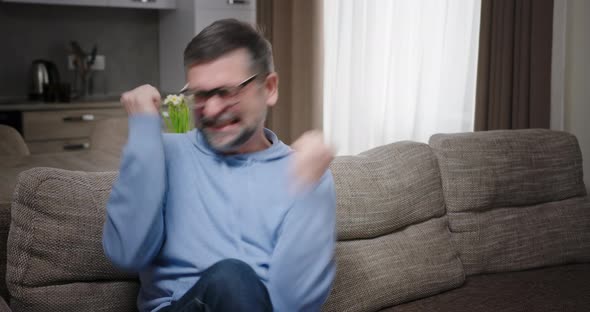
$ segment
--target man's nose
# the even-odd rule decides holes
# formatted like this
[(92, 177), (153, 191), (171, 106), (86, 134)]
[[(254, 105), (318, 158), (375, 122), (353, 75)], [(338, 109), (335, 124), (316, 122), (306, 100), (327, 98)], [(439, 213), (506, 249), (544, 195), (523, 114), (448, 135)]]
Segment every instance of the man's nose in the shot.
[(226, 107), (227, 106), (224, 100), (219, 96), (215, 94), (207, 99), (204, 104), (203, 111), (203, 116), (212, 117), (212, 116), (216, 116), (222, 112)]

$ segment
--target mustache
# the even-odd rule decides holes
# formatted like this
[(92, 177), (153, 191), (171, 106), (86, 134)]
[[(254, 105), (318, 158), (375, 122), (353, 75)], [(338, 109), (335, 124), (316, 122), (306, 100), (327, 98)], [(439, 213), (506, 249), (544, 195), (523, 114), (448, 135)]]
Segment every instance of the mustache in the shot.
[(210, 127), (214, 127), (238, 120), (240, 118), (234, 113), (228, 112), (224, 112), (224, 113), (218, 116), (206, 117), (201, 117), (200, 120), (201, 126), (205, 128)]

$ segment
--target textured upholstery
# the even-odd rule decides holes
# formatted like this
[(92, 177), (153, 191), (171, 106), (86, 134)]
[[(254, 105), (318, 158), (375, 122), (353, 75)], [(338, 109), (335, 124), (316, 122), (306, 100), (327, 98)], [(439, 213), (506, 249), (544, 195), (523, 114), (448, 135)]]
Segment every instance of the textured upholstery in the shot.
[(428, 145), (412, 142), (399, 142), (369, 150), (357, 156), (345, 156), (337, 157), (331, 166), (334, 176), (336, 186), (338, 205), (337, 214), (338, 240), (372, 238), (393, 232), (406, 226), (444, 215), (445, 211), (439, 171), (436, 159)]
[(464, 280), (464, 274), (457, 253), (451, 245), (447, 219), (444, 215), (444, 206), (437, 162), (429, 147), (424, 144), (409, 142), (400, 142), (376, 148), (356, 156), (337, 157), (331, 167), (334, 176), (337, 196), (337, 223), (338, 239), (336, 251), (337, 273), (333, 289), (324, 308), (325, 311), (373, 311), (395, 304), (435, 294), (461, 285)]
[(5, 301), (9, 301), (8, 291), (6, 287), (5, 277), (6, 273), (7, 249), (7, 240), (9, 231), (11, 214), (10, 213), (10, 206), (0, 203), (0, 297), (5, 299)]
[(29, 149), (21, 135), (13, 128), (9, 126), (0, 124), (0, 156), (22, 156), (29, 155)]
[(580, 262), (590, 262), (590, 201), (586, 198), (579, 197), (566, 200), (527, 207), (497, 209), (481, 213), (450, 214), (453, 243), (461, 250), (460, 256), (467, 275), (488, 272), (498, 272), (515, 271), (552, 265)]
[[(582, 180), (581, 156), (575, 138), (569, 134), (544, 130), (520, 130), (433, 136), (431, 146), (412, 142), (401, 142), (379, 147), (356, 156), (336, 157), (331, 166), (336, 184), (338, 240), (336, 250), (337, 276), (324, 311), (484, 311), (586, 311), (590, 303), (590, 264), (563, 264), (589, 261), (590, 206)], [(10, 305), (14, 311), (134, 311), (138, 285), (136, 276), (120, 272), (112, 267), (102, 252), (101, 233), (105, 215), (105, 204), (116, 173), (87, 173), (35, 167), (21, 174), (13, 201), (8, 248), (7, 286), (11, 293)], [(78, 169), (82, 165), (107, 165), (104, 156), (80, 157), (73, 160)], [(0, 206), (0, 237), (10, 215), (9, 207)], [(51, 165), (59, 160), (46, 158), (44, 164)], [(477, 275), (471, 274), (506, 271), (511, 272)], [(540, 266), (544, 268), (515, 272)], [(0, 312), (5, 308), (0, 300)]]
[(11, 310), (5, 300), (1, 297), (0, 298), (0, 312), (10, 312)]
[(447, 208), (449, 212), (479, 212), (496, 208), (523, 206), (561, 200), (577, 196), (582, 196), (586, 193), (583, 180), (582, 157), (576, 138), (569, 133), (539, 129), (530, 129), (528, 130), (506, 130), (453, 134), (438, 134), (431, 137), (430, 144), (438, 157)]
[(138, 285), (135, 276), (117, 271), (104, 256), (101, 241), (102, 226), (104, 222), (106, 202), (117, 173), (88, 173), (46, 168), (34, 168), (21, 173), (15, 192), (12, 210), (12, 220), (8, 242), (7, 285), (11, 294), (11, 305), (14, 311), (134, 311)]
[(0, 267), (0, 296), (4, 297), (8, 303), (8, 292), (5, 281), (6, 271), (6, 245), (10, 226), (11, 216), (10, 211), (13, 200), (13, 195), (16, 185), (19, 173), (35, 167), (48, 167), (65, 168), (71, 170), (95, 171), (116, 170), (119, 165), (119, 157), (104, 152), (94, 151), (76, 151), (75, 152), (44, 154), (21, 156), (0, 157)]
[(586, 312), (590, 306), (590, 264), (575, 264), (558, 266), (519, 272), (487, 274), (468, 277), (464, 285), (460, 288), (424, 299), (402, 304), (382, 311), (392, 312), (485, 312)]
[(447, 205), (450, 229), (453, 241), (459, 250), (466, 274), (513, 271), (565, 263), (590, 261), (590, 205), (583, 182), (581, 154), (575, 137), (564, 132), (534, 129), (530, 130), (492, 131), (463, 134), (434, 135), (430, 142), (439, 161), (443, 188)]

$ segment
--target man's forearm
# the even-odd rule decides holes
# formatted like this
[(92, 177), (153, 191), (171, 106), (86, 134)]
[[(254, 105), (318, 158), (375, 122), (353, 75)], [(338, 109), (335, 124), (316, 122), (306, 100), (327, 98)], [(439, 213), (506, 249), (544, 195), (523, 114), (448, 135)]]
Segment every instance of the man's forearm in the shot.
[(116, 266), (129, 271), (137, 271), (149, 264), (158, 252), (163, 240), (163, 204), (166, 188), (166, 177), (164, 153), (161, 131), (161, 122), (159, 116), (149, 115), (134, 115), (129, 118), (129, 139), (123, 153), (119, 176), (113, 187), (107, 206), (107, 216), (104, 227), (103, 236), (103, 247), (106, 254)]
[(335, 274), (334, 252), (336, 236), (335, 229), (335, 195), (332, 176), (328, 171), (322, 178), (316, 188), (296, 199), (284, 221), (269, 269), (269, 277), (268, 286), (275, 311), (314, 311), (319, 310), (329, 293)]

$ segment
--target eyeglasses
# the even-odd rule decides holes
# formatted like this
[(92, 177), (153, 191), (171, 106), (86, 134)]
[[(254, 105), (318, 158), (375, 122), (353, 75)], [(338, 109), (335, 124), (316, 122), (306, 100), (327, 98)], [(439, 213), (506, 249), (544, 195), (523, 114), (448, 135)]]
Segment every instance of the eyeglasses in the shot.
[[(204, 107), (208, 99), (216, 95), (225, 101), (229, 101), (236, 97), (245, 87), (257, 78), (260, 74), (256, 74), (249, 77), (237, 85), (235, 86), (222, 87), (216, 88), (209, 90), (199, 90), (193, 91), (187, 90), (181, 93), (185, 94), (189, 101), (193, 102), (193, 107), (198, 109)], [(237, 104), (237, 102), (232, 104)]]

